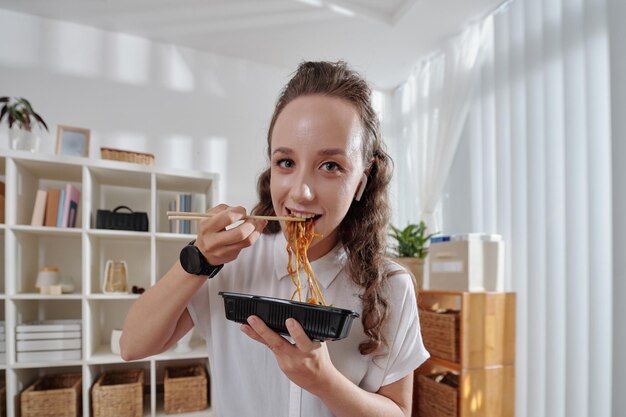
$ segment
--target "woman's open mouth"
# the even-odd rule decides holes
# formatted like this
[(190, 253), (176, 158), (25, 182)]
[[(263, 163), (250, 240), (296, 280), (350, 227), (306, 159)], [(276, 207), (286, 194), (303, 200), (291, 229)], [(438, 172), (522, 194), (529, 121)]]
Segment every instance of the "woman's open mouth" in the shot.
[(312, 219), (315, 224), (322, 216), (321, 214), (318, 214), (310, 212), (305, 212), (293, 210), (286, 208), (288, 214), (295, 217), (307, 219), (307, 220)]

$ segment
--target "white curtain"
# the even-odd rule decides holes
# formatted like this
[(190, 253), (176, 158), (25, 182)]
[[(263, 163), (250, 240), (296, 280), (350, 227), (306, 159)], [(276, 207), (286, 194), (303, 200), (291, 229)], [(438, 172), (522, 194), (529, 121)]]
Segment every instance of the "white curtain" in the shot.
[(481, 52), (485, 34), (483, 22), (470, 26), (459, 35), (447, 43), (441, 51), (420, 62), (412, 72), (407, 82), (393, 93), (392, 104), (396, 118), (393, 122), (385, 121), (395, 125), (392, 148), (392, 156), (396, 162), (396, 180), (392, 187), (399, 200), (404, 203), (394, 206), (394, 221), (402, 225), (424, 220), (431, 231), (440, 229), (439, 217), (435, 213), (452, 162), (471, 101), (473, 87), (479, 73)]
[(465, 217), (468, 232), (481, 231), (502, 234), (507, 243), (506, 266), (506, 287), (517, 293), (516, 417), (618, 417), (612, 413), (612, 320), (626, 320), (612, 315), (612, 233), (610, 84), (606, 0), (512, 0), (487, 20), (487, 42), (477, 90), (461, 140), (469, 140), (469, 155), (457, 155), (457, 159), (469, 158), (468, 172), (458, 171), (448, 181), (469, 183), (471, 188), (465, 212), (445, 203), (442, 209)]

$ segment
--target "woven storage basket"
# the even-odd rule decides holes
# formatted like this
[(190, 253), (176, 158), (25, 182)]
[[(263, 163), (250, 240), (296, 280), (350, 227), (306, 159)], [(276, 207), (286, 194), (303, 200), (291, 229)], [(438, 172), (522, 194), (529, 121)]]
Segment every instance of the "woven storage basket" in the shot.
[(81, 374), (59, 374), (44, 376), (38, 380), (21, 393), (20, 397), (22, 417), (67, 417), (80, 416), (82, 409), (81, 386), (82, 382), (82, 378)]
[(165, 369), (164, 392), (164, 406), (166, 414), (173, 414), (200, 410), (208, 408), (208, 392), (207, 375), (205, 367), (199, 364), (177, 367), (169, 367)]
[(443, 313), (439, 313), (419, 308), (420, 326), (425, 347), (431, 355), (437, 357), (455, 362), (459, 362), (459, 312), (457, 311)]
[(154, 165), (155, 158), (153, 154), (109, 148), (100, 147), (102, 159), (113, 160), (135, 163), (146, 165)]
[(457, 417), (458, 389), (443, 383), (439, 383), (435, 381), (436, 374), (431, 375), (419, 375), (417, 383), (418, 385), (418, 395), (417, 404), (419, 417)]
[(92, 402), (94, 417), (143, 417), (143, 396), (144, 374), (143, 369), (129, 369), (129, 370), (106, 372), (101, 375), (93, 386), (91, 392)]

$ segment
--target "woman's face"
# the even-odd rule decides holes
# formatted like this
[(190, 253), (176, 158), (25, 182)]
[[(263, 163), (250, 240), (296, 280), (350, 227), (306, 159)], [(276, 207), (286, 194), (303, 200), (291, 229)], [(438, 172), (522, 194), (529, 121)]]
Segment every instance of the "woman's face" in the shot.
[(324, 236), (315, 238), (308, 252), (308, 260), (314, 260), (328, 253), (338, 241), (338, 227), (351, 205), (365, 169), (362, 154), (363, 129), (356, 111), (350, 103), (341, 99), (319, 95), (297, 97), (285, 107), (276, 120), (271, 139), (271, 173), (270, 188), (274, 210), (279, 215), (292, 215), (315, 218), (315, 232)]

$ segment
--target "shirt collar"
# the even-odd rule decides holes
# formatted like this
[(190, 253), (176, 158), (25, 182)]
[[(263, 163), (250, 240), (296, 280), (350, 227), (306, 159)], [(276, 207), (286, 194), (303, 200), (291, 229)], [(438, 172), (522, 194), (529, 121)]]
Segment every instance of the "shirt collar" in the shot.
[[(325, 289), (329, 287), (332, 282), (347, 263), (347, 254), (340, 241), (336, 246), (325, 255), (310, 263), (316, 279)], [(281, 280), (290, 276), (287, 270), (288, 261), (287, 242), (281, 230), (276, 235), (274, 243), (274, 268), (276, 279)], [(302, 281), (306, 280), (306, 274), (300, 270), (300, 277)]]

